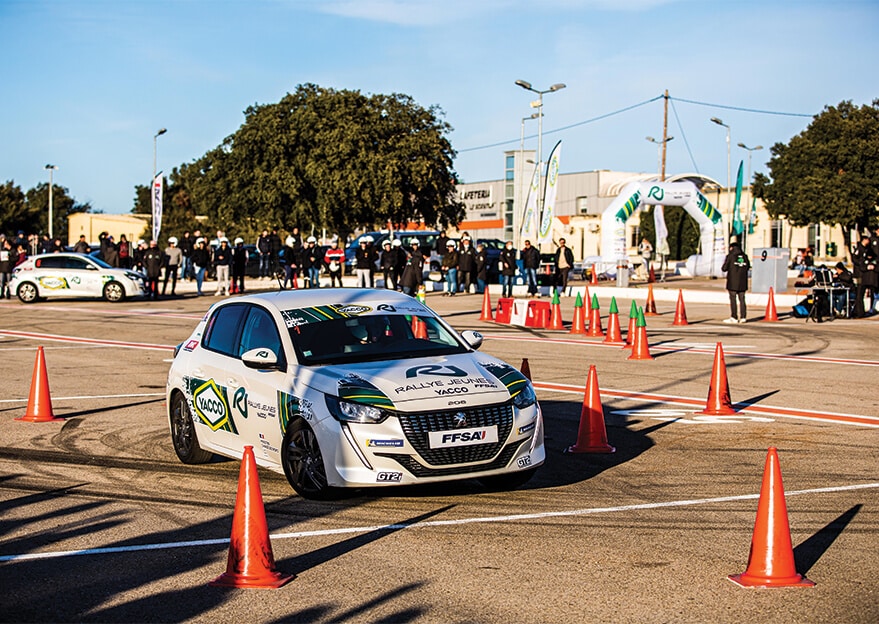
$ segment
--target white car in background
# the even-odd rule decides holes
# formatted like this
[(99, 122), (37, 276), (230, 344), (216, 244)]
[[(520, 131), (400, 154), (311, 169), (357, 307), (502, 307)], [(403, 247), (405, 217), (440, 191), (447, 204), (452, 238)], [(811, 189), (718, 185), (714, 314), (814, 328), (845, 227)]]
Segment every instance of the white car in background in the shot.
[(474, 330), (459, 334), (419, 301), (395, 291), (364, 289), (317, 289), (273, 292), (240, 297), (215, 304), (177, 350), (167, 378), (167, 404), (172, 444), (180, 460), (189, 464), (208, 462), (214, 454), (241, 459), (245, 445), (254, 447), (257, 464), (284, 475), (300, 496), (325, 499), (339, 493), (338, 489), (436, 482), (476, 478), (492, 488), (513, 488), (525, 483), (545, 460), (542, 416), (531, 382), (511, 365), (476, 351), (483, 338)]
[(14, 269), (10, 283), (10, 288), (23, 303), (33, 303), (47, 297), (101, 297), (110, 302), (119, 302), (129, 297), (141, 296), (144, 292), (144, 275), (132, 270), (112, 267), (101, 259), (80, 253), (51, 253), (32, 256)]

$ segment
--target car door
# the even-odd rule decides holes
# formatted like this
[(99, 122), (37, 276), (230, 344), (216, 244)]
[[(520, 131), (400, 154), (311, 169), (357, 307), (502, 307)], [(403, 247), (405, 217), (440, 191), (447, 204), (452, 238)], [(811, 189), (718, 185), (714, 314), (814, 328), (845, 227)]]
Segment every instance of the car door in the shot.
[(51, 296), (55, 295), (68, 296), (78, 294), (73, 289), (67, 274), (65, 256), (54, 255), (37, 258), (35, 262), (34, 278), (37, 283), (41, 296)]
[(77, 296), (102, 296), (103, 283), (97, 266), (82, 258), (68, 256), (65, 259), (65, 269), (66, 277), (70, 286), (70, 294)]

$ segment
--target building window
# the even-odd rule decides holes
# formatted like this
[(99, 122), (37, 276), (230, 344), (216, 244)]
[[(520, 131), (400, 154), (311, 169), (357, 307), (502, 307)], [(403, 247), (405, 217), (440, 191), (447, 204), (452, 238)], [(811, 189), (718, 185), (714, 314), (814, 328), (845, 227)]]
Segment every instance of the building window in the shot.
[(580, 214), (588, 214), (588, 197), (577, 197), (576, 199), (577, 213)]
[(771, 239), (770, 243), (770, 247), (777, 248), (783, 247), (783, 222), (779, 220), (774, 220), (770, 222), (770, 235)]
[(511, 172), (514, 168), (515, 164), (515, 159), (514, 155), (507, 155), (506, 158), (506, 169)]
[(640, 231), (640, 227), (634, 224), (631, 230), (630, 247), (638, 247), (640, 243), (641, 238)]
[(808, 244), (814, 251), (814, 255), (821, 255), (821, 231), (820, 224), (811, 224), (808, 228)]

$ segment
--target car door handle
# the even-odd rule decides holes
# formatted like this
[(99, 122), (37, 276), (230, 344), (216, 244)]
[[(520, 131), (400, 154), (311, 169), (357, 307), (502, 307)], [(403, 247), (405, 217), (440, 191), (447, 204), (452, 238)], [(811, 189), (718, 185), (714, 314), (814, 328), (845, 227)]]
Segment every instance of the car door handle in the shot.
[(201, 369), (193, 369), (192, 374), (195, 376), (200, 378), (205, 376), (204, 371)]

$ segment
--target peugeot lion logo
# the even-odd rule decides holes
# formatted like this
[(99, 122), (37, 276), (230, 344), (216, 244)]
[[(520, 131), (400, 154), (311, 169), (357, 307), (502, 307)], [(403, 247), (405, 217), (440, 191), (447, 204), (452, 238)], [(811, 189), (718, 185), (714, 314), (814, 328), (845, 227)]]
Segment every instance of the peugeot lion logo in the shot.
[(454, 415), (455, 423), (456, 428), (462, 428), (467, 426), (467, 420), (465, 412), (459, 412)]

